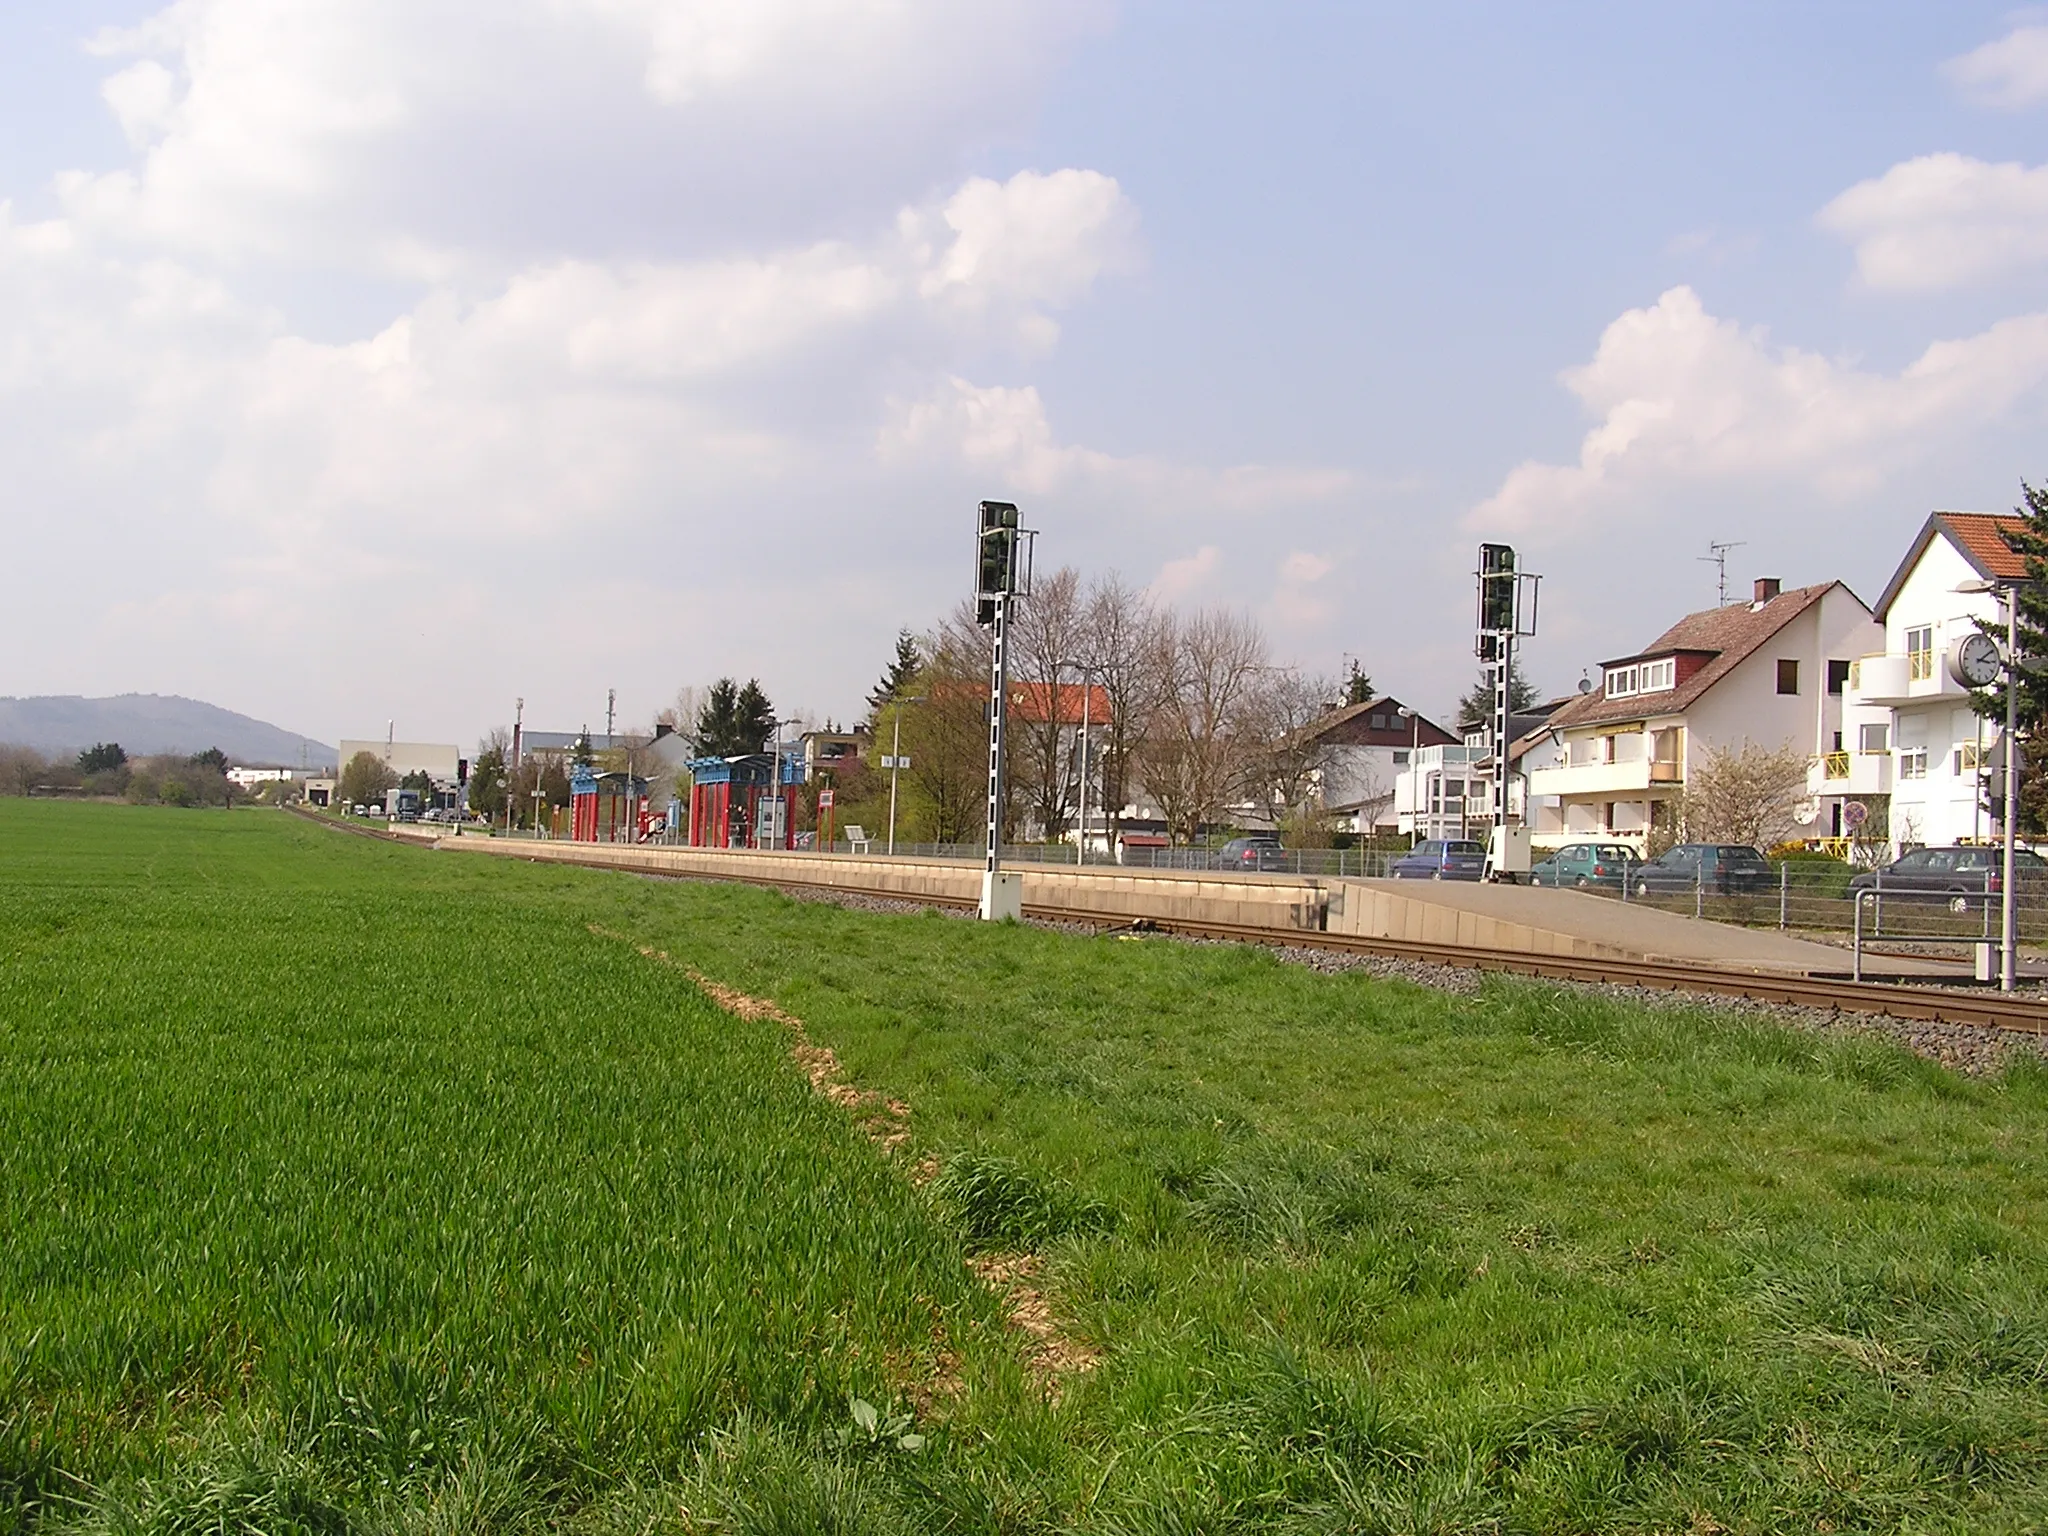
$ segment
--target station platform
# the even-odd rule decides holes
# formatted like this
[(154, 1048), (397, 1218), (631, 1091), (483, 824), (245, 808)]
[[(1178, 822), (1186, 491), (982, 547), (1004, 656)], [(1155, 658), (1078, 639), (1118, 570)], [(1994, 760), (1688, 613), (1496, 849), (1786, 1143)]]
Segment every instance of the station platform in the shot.
[[(1766, 930), (1697, 919), (1573, 890), (1470, 883), (1321, 878), (1296, 875), (1013, 864), (1005, 867), (1021, 876), (1024, 907), (1097, 916), (1106, 922), (1179, 920), (1257, 928), (1275, 933), (1316, 932), (1466, 948), (1823, 977), (1847, 977), (1853, 965), (1849, 948)], [(888, 856), (688, 848), (465, 836), (439, 838), (437, 849), (632, 870), (646, 873), (867, 892), (877, 895), (965, 904), (979, 899), (981, 866), (967, 861)], [(1968, 965), (1924, 955), (1866, 953), (1865, 976), (1962, 979)]]
[[(1826, 977), (1850, 975), (1853, 960), (1849, 948), (1798, 938), (1781, 932), (1699, 919), (1575, 890), (1475, 883), (1380, 880), (1333, 881), (1326, 931), (1484, 948)], [(1926, 956), (1876, 953), (1866, 947), (1862, 968), (1865, 976), (1967, 977), (1968, 965)]]

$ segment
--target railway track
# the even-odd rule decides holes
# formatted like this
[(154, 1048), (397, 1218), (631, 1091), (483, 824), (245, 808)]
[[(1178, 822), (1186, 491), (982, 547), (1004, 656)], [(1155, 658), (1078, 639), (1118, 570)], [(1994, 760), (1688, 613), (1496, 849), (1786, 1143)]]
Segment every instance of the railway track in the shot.
[[(1088, 926), (1105, 931), (1132, 929), (1193, 938), (1381, 956), (1456, 968), (1503, 972), (1556, 980), (1696, 993), (1813, 1008), (2048, 1035), (2048, 1005), (2035, 999), (1973, 989), (1717, 968), (1667, 962), (1602, 960), (1196, 920), (1136, 918), (1028, 902), (1023, 909), (1026, 918)], [(623, 871), (665, 879), (706, 879), (758, 885), (792, 892), (821, 891), (970, 911), (978, 904), (970, 899), (876, 891), (849, 883), (776, 881), (738, 874), (714, 876), (631, 869)], [(380, 830), (309, 816), (310, 821), (358, 834), (413, 844)], [(552, 857), (532, 862), (569, 863), (620, 872), (621, 866), (600, 860)]]

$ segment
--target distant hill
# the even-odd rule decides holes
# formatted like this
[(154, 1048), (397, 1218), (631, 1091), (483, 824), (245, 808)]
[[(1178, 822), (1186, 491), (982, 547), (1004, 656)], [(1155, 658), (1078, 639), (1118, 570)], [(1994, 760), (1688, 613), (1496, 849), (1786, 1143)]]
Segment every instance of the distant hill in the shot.
[(190, 754), (217, 746), (234, 762), (297, 767), (303, 760), (308, 766), (333, 767), (337, 749), (256, 719), (200, 701), (174, 696), (129, 694), (105, 698), (86, 698), (78, 696), (0, 697), (0, 744), (26, 746), (48, 754), (71, 754), (99, 742), (119, 743), (131, 757), (168, 753)]

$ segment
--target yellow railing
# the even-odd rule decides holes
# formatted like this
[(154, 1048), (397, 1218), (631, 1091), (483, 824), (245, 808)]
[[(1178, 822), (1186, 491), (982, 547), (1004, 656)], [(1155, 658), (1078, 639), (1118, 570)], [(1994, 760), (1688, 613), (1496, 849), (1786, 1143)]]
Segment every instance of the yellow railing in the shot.
[(1934, 652), (1930, 650), (1916, 650), (1908, 652), (1908, 670), (1909, 680), (1916, 681), (1929, 679), (1934, 676)]
[(1852, 844), (1851, 840), (1846, 838), (1825, 838), (1818, 841), (1819, 851), (1829, 857), (1848, 862)]
[(1822, 758), (1824, 777), (1829, 780), (1848, 779), (1850, 772), (1850, 755), (1845, 751), (1825, 754)]

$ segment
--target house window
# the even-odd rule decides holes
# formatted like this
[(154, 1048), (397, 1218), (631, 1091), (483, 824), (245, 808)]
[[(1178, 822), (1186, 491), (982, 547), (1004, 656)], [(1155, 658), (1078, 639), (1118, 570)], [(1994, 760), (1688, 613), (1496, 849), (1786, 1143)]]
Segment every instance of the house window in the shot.
[(1797, 695), (1799, 691), (1799, 662), (1795, 659), (1779, 659), (1776, 663), (1776, 690), (1779, 695)]
[(1381, 730), (1390, 729), (1388, 717), (1382, 713), (1370, 715), (1369, 724), (1371, 729)]
[(1861, 725), (1859, 732), (1859, 752), (1866, 754), (1883, 754), (1889, 750), (1889, 723), (1880, 722)]
[(1927, 761), (1928, 755), (1925, 747), (1902, 749), (1899, 754), (1899, 778), (1909, 780), (1925, 779), (1927, 775)]
[(1638, 667), (1633, 666), (1609, 668), (1606, 673), (1605, 695), (1610, 698), (1630, 697), (1638, 692)]
[(1981, 764), (1980, 747), (1978, 743), (1968, 742), (1957, 746), (1953, 755), (1953, 772), (1958, 776), (1979, 773)]
[(1675, 659), (1668, 658), (1642, 664), (1639, 669), (1639, 691), (1645, 693), (1669, 690), (1675, 686)]
[(1934, 676), (1933, 638), (1933, 626), (1918, 626), (1906, 630), (1905, 635), (1909, 679), (1915, 681), (1928, 679)]
[(1392, 764), (1398, 768), (1404, 768), (1409, 765), (1409, 749), (1395, 749), (1392, 753)]
[(1827, 663), (1827, 693), (1832, 696), (1840, 696), (1844, 691), (1850, 675), (1852, 663), (1846, 660), (1838, 660), (1830, 659)]

